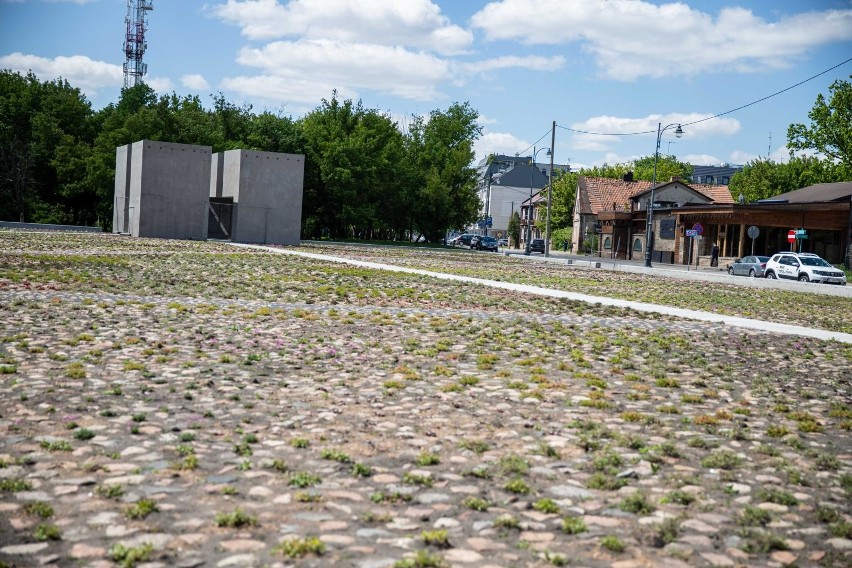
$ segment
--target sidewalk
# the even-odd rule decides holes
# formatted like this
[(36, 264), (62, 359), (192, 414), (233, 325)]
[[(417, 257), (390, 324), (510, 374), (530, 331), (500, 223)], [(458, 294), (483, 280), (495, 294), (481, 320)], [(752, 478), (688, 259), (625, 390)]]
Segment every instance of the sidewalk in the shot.
[[(427, 276), (440, 279), (457, 281), (548, 297), (559, 298), (655, 313), (688, 319), (709, 322), (750, 329), (827, 340), (832, 340), (852, 344), (852, 334), (824, 330), (732, 316), (647, 303), (624, 300), (600, 296), (594, 296), (554, 289), (430, 271), (374, 262), (356, 260), (343, 257), (298, 251), (258, 245), (231, 243), (234, 246), (345, 264), (367, 268)], [(529, 257), (544, 262), (560, 260), (539, 255)], [(671, 271), (667, 276), (677, 274), (698, 274), (695, 272)], [(740, 280), (773, 283), (778, 281), (765, 281), (761, 279), (749, 279), (744, 277)], [(642, 267), (635, 270), (648, 271), (656, 270)], [(789, 284), (803, 285), (796, 281)], [(724, 274), (725, 278), (735, 278)]]
[(783, 290), (787, 291), (826, 295), (837, 297), (852, 298), (852, 286), (842, 286), (782, 280), (772, 280), (729, 275), (726, 270), (727, 266), (722, 262), (718, 268), (705, 266), (693, 267), (677, 264), (653, 263), (651, 268), (644, 267), (644, 260), (635, 260), (613, 259), (603, 257), (576, 255), (559, 251), (551, 251), (549, 258), (539, 254), (525, 255), (522, 249), (503, 249), (500, 253), (515, 258), (525, 258), (531, 261), (556, 263), (571, 266), (586, 267), (681, 279), (691, 281), (717, 282), (750, 288)]

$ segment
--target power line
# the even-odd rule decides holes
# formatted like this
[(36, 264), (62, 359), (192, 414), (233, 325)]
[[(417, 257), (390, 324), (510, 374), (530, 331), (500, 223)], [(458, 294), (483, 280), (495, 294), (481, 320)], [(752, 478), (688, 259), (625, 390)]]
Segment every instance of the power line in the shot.
[[(524, 153), (538, 145), (538, 143), (542, 141), (545, 137), (551, 135), (551, 131), (549, 128), (540, 138), (523, 150), (516, 153), (516, 157)], [(550, 148), (551, 152), (554, 150)]]
[[(838, 68), (852, 61), (852, 57), (842, 62), (810, 77), (793, 85), (761, 98), (733, 109), (691, 122), (682, 124), (682, 126), (687, 126), (700, 123), (727, 115), (767, 100), (799, 86)], [(648, 134), (657, 132), (655, 130), (642, 131), (636, 132), (614, 133), (603, 133), (579, 130), (557, 125), (558, 128), (568, 131), (584, 134), (602, 136), (627, 136)]]

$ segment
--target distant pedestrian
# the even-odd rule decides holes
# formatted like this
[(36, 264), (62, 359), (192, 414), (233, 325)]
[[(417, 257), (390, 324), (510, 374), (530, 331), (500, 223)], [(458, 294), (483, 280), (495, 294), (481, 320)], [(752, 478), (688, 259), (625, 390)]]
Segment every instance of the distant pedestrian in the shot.
[(719, 249), (718, 244), (714, 243), (714, 244), (711, 250), (711, 264), (710, 262), (711, 267), (718, 267), (719, 253)]
[(566, 239), (564, 242), (563, 240), (563, 251), (566, 252), (567, 252), (567, 248), (568, 244)]

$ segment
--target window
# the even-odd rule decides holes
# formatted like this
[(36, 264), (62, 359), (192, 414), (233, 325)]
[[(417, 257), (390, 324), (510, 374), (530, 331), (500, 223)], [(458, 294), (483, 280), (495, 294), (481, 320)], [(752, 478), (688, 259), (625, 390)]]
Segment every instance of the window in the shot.
[(604, 240), (604, 249), (608, 250), (612, 248), (612, 246), (611, 237), (606, 237)]
[(642, 243), (640, 238), (636, 238), (634, 241), (633, 248), (634, 251), (641, 251), (642, 249)]

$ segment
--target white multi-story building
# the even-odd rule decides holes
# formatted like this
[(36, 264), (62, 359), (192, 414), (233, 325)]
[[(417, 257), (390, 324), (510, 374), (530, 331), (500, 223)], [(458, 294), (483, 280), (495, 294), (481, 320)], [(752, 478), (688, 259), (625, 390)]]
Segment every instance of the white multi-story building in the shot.
[[(491, 227), (480, 227), (476, 225), (470, 227), (470, 232), (483, 233), (487, 230), (487, 234), (500, 238), (507, 236), (509, 222), (513, 213), (517, 211), (521, 216), (523, 225), (526, 208), (522, 209), (521, 204), (529, 200), (530, 194), (535, 195), (548, 186), (550, 163), (537, 163), (533, 166), (531, 156), (520, 157), (516, 156), (492, 155), (479, 162), (478, 169), (478, 194), (483, 207), (481, 219), (492, 218)], [(570, 165), (554, 164), (554, 171), (570, 171)]]

